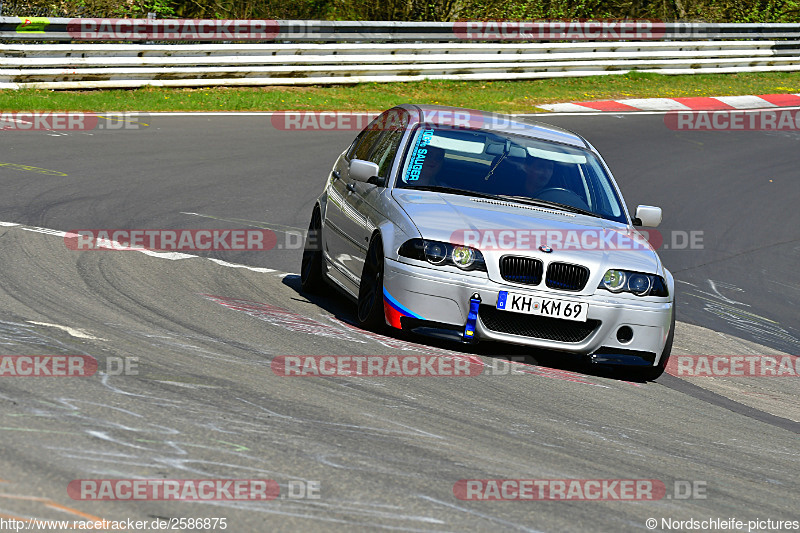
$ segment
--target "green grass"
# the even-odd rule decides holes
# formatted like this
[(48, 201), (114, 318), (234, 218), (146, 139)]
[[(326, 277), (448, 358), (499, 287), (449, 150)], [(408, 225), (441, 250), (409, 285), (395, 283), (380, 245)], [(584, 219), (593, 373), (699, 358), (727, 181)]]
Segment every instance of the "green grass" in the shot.
[(656, 74), (631, 73), (623, 75), (519, 81), (476, 82), (443, 81), (327, 86), (189, 89), (147, 88), (131, 90), (58, 91), (42, 90), (0, 90), (0, 111), (42, 111), (46, 110), (99, 111), (238, 111), (300, 110), (382, 110), (401, 103), (419, 103), (449, 105), (501, 112), (531, 112), (538, 105), (548, 103), (628, 98), (707, 96), (719, 96), (800, 92), (800, 73), (752, 73), (709, 75), (664, 76)]

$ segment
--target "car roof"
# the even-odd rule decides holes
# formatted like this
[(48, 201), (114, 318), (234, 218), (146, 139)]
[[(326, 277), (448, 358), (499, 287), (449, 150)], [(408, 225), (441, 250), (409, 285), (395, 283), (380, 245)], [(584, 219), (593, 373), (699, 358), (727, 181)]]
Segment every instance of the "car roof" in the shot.
[(573, 132), (523, 117), (488, 112), (466, 108), (432, 105), (421, 105), (405, 104), (397, 106), (406, 109), (411, 114), (410, 125), (421, 122), (449, 126), (460, 125), (464, 127), (489, 130), (501, 133), (522, 135), (544, 140), (562, 143), (582, 148), (592, 148), (580, 135)]

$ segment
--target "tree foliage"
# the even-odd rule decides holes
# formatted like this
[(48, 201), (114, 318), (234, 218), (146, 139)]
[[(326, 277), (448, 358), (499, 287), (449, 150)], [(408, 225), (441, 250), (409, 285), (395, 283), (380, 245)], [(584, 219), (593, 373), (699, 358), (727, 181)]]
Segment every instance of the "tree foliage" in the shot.
[(800, 0), (291, 0), (4, 0), (0, 0), (4, 16), (121, 17), (142, 17), (154, 12), (159, 18), (267, 19), (424, 21), (451, 21), (467, 19), (497, 20), (594, 19), (656, 19), (667, 21), (742, 22), (800, 22)]

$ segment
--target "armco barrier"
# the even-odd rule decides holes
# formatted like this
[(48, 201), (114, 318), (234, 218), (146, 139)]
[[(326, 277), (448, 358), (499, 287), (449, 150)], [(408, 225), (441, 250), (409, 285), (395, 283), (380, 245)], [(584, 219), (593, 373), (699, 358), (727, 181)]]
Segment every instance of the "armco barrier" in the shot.
[[(590, 40), (598, 26), (580, 35), (561, 22), (544, 29), (521, 26), (527, 23), (443, 23), (295, 21), (209, 21), (58, 19), (0, 17), (0, 40), (13, 41), (0, 46), (0, 88), (41, 88), (54, 89), (121, 88), (146, 86), (291, 85), (402, 81), (429, 79), (472, 80), (503, 80), (622, 74), (634, 70), (667, 74), (785, 71), (800, 70), (800, 24), (664, 24), (646, 21), (632, 21), (620, 31), (616, 25), (599, 40)], [(625, 27), (635, 27), (636, 33), (625, 33)], [(613, 35), (627, 35), (630, 39), (614, 39)], [(573, 37), (545, 40), (541, 37)], [(190, 40), (202, 44), (178, 44)]]

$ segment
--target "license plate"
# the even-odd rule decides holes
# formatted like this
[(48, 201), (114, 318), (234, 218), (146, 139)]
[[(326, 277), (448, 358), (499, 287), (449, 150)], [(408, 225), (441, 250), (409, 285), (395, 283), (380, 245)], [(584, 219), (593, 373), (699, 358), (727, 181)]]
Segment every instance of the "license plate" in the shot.
[(585, 322), (588, 314), (588, 304), (576, 301), (544, 298), (505, 291), (500, 291), (496, 306), (500, 310), (521, 313)]

